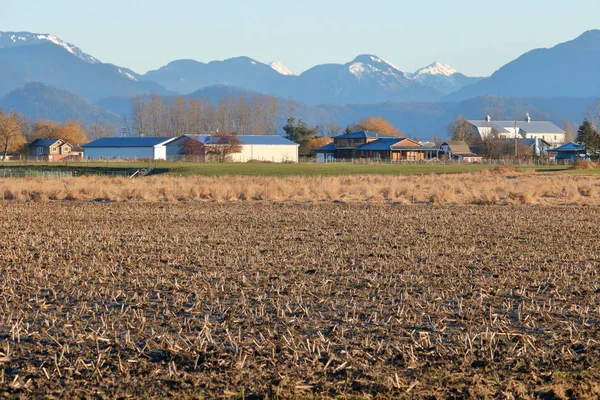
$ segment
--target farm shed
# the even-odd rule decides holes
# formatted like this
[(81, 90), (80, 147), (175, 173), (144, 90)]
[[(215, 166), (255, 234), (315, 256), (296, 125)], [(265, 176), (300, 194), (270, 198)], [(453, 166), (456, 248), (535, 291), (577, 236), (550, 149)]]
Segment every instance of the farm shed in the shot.
[(571, 161), (575, 161), (581, 159), (586, 159), (587, 155), (586, 146), (578, 144), (574, 142), (570, 142), (562, 146), (549, 150), (549, 153), (554, 154), (557, 161), (565, 161), (563, 160)]
[[(298, 144), (283, 137), (278, 135), (237, 135), (241, 145), (241, 151), (230, 155), (228, 161), (235, 162), (246, 162), (251, 160), (277, 162), (298, 162)], [(194, 139), (206, 146), (217, 145), (213, 144), (215, 135), (183, 135), (166, 144), (166, 157), (170, 160), (175, 160), (181, 157), (180, 151), (182, 142), (187, 139)]]
[(108, 137), (96, 140), (87, 144), (83, 145), (84, 154), (84, 158), (93, 160), (104, 159), (118, 159), (122, 160), (141, 159), (147, 159), (162, 160), (166, 159), (166, 144), (176, 139), (172, 137), (128, 137), (122, 138)]
[(460, 162), (472, 163), (473, 162), (482, 162), (482, 157), (472, 152), (469, 146), (466, 142), (462, 141), (444, 141), (440, 146), (440, 151), (451, 159)]

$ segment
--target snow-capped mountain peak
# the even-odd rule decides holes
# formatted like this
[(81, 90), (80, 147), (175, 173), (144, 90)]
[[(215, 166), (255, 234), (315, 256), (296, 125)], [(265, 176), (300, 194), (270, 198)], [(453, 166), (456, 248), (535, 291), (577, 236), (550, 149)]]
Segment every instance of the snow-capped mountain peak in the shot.
[(348, 64), (348, 71), (359, 80), (366, 76), (377, 74), (394, 76), (399, 77), (406, 77), (406, 73), (393, 64), (379, 57), (372, 55), (360, 55), (354, 59), (351, 63)]
[(65, 50), (86, 62), (92, 64), (100, 63), (100, 61), (75, 46), (60, 39), (52, 34), (44, 34), (25, 32), (0, 32), (0, 48), (37, 44), (45, 42), (50, 42), (65, 49)]
[(293, 72), (283, 64), (282, 63), (277, 61), (274, 61), (268, 64), (274, 70), (278, 72), (283, 75), (290, 76), (296, 75)]
[(459, 72), (450, 65), (438, 62), (435, 62), (423, 68), (422, 68), (415, 72), (414, 76), (416, 77), (422, 75), (436, 75), (451, 76)]

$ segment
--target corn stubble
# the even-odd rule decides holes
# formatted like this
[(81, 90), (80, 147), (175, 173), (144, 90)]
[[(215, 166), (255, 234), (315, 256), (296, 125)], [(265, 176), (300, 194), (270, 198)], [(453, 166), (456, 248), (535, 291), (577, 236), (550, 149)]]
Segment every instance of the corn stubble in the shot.
[(599, 242), (595, 236), (599, 210), (587, 207), (437, 207), (372, 204), (166, 203), (40, 203), (4, 202), (0, 226), (0, 396), (64, 398), (76, 397), (299, 398), (596, 398), (600, 393), (600, 289), (598, 277)]

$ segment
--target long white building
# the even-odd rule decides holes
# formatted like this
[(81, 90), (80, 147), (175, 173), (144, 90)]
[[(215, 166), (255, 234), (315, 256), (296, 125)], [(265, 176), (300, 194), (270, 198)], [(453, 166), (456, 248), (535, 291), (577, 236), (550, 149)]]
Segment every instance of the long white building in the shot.
[(532, 121), (528, 115), (524, 121), (507, 120), (499, 121), (493, 121), (488, 115), (485, 120), (468, 120), (478, 138), (484, 140), (490, 135), (498, 139), (514, 139), (516, 135), (516, 139), (538, 139), (543, 140), (550, 144), (552, 147), (556, 147), (564, 143), (566, 132), (551, 122), (547, 121)]
[[(228, 161), (235, 162), (246, 162), (251, 160), (277, 162), (298, 162), (298, 153), (299, 145), (296, 143), (278, 135), (238, 135), (237, 137), (241, 143), (241, 151), (230, 155)], [(183, 135), (166, 144), (166, 157), (170, 160), (175, 160), (180, 158), (181, 146), (183, 141), (187, 139), (193, 139), (198, 141), (201, 145), (206, 146), (214, 145), (213, 143), (215, 136), (211, 135)]]

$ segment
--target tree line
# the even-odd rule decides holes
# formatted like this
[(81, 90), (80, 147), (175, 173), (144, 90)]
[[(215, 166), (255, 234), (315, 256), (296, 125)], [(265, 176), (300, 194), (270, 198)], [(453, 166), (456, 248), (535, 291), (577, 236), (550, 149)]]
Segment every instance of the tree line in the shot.
[(272, 135), (277, 134), (276, 130), (279, 112), (279, 103), (275, 97), (256, 95), (249, 96), (243, 95), (236, 98), (230, 96), (222, 99), (214, 104), (207, 99), (198, 99), (179, 96), (172, 98), (164, 99), (154, 93), (148, 96), (144, 95), (135, 97), (132, 102), (131, 122), (125, 118), (126, 128), (136, 136), (178, 136), (188, 134), (203, 134), (219, 132), (226, 132), (244, 135)]
[(52, 138), (61, 139), (73, 145), (78, 146), (100, 137), (112, 136), (115, 131), (115, 127), (110, 124), (95, 123), (88, 125), (84, 125), (75, 120), (67, 121), (60, 123), (48, 120), (43, 120), (31, 121), (16, 111), (12, 111), (7, 113), (0, 109), (0, 156), (4, 161), (8, 154), (18, 154), (26, 151), (26, 145), (37, 139), (44, 138)]

